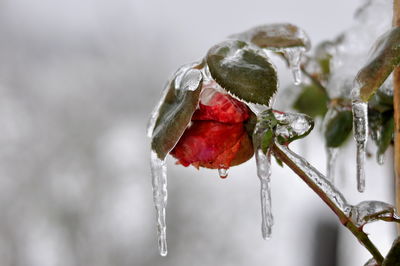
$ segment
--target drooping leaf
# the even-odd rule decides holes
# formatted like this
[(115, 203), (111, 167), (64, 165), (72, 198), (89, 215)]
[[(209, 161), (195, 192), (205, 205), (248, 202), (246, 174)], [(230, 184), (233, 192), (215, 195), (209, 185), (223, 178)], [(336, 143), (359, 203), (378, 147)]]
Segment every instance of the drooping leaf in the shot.
[(398, 237), (393, 243), (392, 247), (391, 248), (383, 262), (382, 266), (400, 266), (400, 237)]
[(359, 71), (355, 79), (356, 85), (360, 90), (360, 99), (367, 102), (371, 97), (383, 83), (394, 69), (400, 62), (400, 27), (394, 27), (378, 39), (373, 48), (373, 50), (367, 64)]
[(183, 77), (180, 82), (176, 82), (176, 77), (170, 82), (168, 91), (163, 102), (160, 107), (158, 117), (156, 121), (152, 137), (151, 147), (157, 154), (160, 159), (164, 159), (176, 144), (190, 122), (193, 114), (197, 107), (201, 90), (202, 82), (202, 77), (197, 75), (193, 78), (192, 71), (190, 77)]
[(303, 47), (308, 51), (310, 47), (310, 41), (307, 35), (303, 30), (296, 26), (288, 23), (278, 23), (276, 24), (269, 24), (256, 27), (250, 29), (244, 32), (230, 36), (233, 38), (246, 41), (251, 42), (258, 46), (262, 48), (266, 48), (274, 50), (279, 50), (283, 48)]
[(326, 94), (320, 90), (317, 86), (313, 85), (307, 85), (309, 86), (304, 86), (301, 93), (293, 105), (293, 108), (300, 112), (308, 115), (314, 118), (317, 116), (324, 116), (327, 110), (327, 104), (328, 98)]
[(345, 111), (337, 111), (335, 114), (328, 118), (326, 125), (325, 131), (324, 133), (327, 147), (340, 147), (345, 141), (351, 133), (353, 120), (351, 111), (343, 110)]
[(246, 102), (259, 104), (268, 106), (271, 98), (277, 90), (278, 85), (277, 74), (274, 66), (269, 61), (268, 57), (261, 51), (252, 48), (243, 41), (229, 40), (221, 43), (212, 47), (208, 52), (206, 59), (211, 75), (220, 86), (236, 97)]
[(272, 130), (267, 130), (264, 134), (261, 145), (262, 151), (265, 153), (267, 153), (268, 149), (272, 143), (274, 135)]

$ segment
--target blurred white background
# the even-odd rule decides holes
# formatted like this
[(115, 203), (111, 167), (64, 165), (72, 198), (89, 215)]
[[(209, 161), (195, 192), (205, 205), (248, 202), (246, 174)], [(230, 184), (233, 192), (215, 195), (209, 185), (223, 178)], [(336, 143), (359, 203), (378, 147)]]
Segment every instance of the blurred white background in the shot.
[[(221, 180), (215, 171), (174, 166), (174, 159), (169, 159), (169, 199), (167, 214), (169, 255), (164, 259), (158, 255), (149, 166), (149, 141), (145, 136), (146, 122), (166, 80), (180, 65), (201, 58), (212, 45), (222, 40), (229, 34), (242, 31), (259, 24), (278, 22), (291, 22), (305, 29), (314, 44), (325, 39), (331, 39), (350, 25), (356, 8), (362, 1), (339, 0), (335, 1), (304, 0), (256, 1), (188, 1), (181, 0), (159, 1), (129, 0), (108, 1), (102, 0), (0, 0), (0, 266), (105, 266), (252, 265), (303, 266), (316, 265), (362, 265), (370, 256), (351, 234), (340, 227), (337, 219), (316, 195), (286, 167), (273, 166), (272, 187), (275, 222), (272, 240), (265, 242), (261, 237), (260, 225), (259, 186), (254, 159), (243, 165), (231, 169), (229, 179)], [(392, 202), (392, 170), (390, 166), (378, 167), (373, 158), (368, 165), (367, 191), (362, 196), (356, 192), (354, 143), (350, 142), (338, 165), (338, 186), (352, 203), (370, 199)], [(293, 145), (295, 150), (303, 155), (319, 169), (325, 171), (325, 153), (318, 126), (309, 137)], [(393, 225), (381, 223), (366, 227), (372, 238), (386, 253), (395, 235)], [(283, 68), (280, 72), (282, 89), (291, 81), (289, 72)]]

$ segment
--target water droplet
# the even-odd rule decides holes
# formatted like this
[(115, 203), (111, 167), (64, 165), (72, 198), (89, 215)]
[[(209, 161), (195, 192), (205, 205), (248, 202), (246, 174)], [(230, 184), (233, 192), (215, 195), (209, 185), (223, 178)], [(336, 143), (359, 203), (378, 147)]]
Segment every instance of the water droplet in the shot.
[(221, 169), (218, 169), (218, 171), (220, 178), (225, 179), (228, 175), (228, 169), (223, 168), (219, 168)]

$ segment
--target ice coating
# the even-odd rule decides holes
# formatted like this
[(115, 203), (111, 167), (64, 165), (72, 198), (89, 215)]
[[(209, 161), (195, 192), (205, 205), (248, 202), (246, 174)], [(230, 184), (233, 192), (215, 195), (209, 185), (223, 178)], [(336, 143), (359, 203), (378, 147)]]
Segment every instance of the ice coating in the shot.
[(151, 171), (152, 177), (153, 199), (156, 211), (158, 241), (159, 252), (162, 257), (167, 255), (166, 226), (166, 209), (168, 193), (167, 192), (167, 169), (165, 160), (159, 159), (155, 151), (151, 151)]
[(355, 100), (352, 102), (353, 120), (353, 125), (354, 139), (356, 140), (357, 146), (357, 187), (359, 192), (364, 192), (365, 188), (365, 149), (368, 136), (368, 104), (359, 100)]
[(278, 136), (280, 136), (289, 141), (298, 138), (307, 134), (312, 130), (314, 124), (311, 118), (306, 115), (297, 113), (288, 113), (274, 112), (275, 117), (280, 123), (276, 126), (275, 133)]
[(270, 239), (272, 231), (273, 219), (271, 203), (271, 191), (270, 187), (271, 165), (271, 154), (269, 150), (265, 155), (260, 148), (256, 150), (256, 154), (257, 174), (260, 180), (261, 186), (260, 193), (261, 201), (262, 223), (262, 237), (266, 240)]
[[(188, 64), (182, 66), (174, 73), (172, 77), (165, 85), (162, 92), (161, 97), (159, 101), (153, 110), (150, 117), (147, 127), (147, 135), (150, 139), (152, 137), (154, 129), (159, 113), (160, 108), (165, 99), (171, 85), (174, 84), (175, 89), (181, 89), (194, 91), (197, 87), (202, 77), (202, 72), (196, 69), (191, 69), (199, 64), (199, 62), (196, 62)], [(183, 84), (181, 83), (183, 79)]]
[(334, 185), (335, 181), (335, 169), (336, 161), (339, 150), (339, 148), (326, 147), (327, 155), (327, 179), (331, 181)]
[(330, 181), (325, 178), (323, 174), (322, 174), (305, 160), (305, 159), (293, 152), (285, 145), (280, 144), (275, 141), (275, 145), (293, 162), (309, 177), (313, 184), (323, 191), (326, 195), (336, 206), (340, 210), (347, 215), (349, 214), (350, 207), (344, 197), (334, 186)]
[(389, 221), (397, 221), (398, 223), (400, 217), (396, 213), (395, 208), (391, 205), (387, 203), (378, 201), (364, 201), (352, 207), (351, 206), (350, 217), (354, 223), (357, 227), (361, 227), (368, 223), (380, 220)]
[(303, 55), (306, 50), (304, 47), (294, 47), (290, 48), (282, 49), (284, 56), (288, 61), (289, 67), (292, 73), (293, 77), (294, 85), (300, 85), (302, 81), (301, 71), (300, 67), (301, 59)]
[(365, 4), (355, 13), (355, 23), (333, 41), (334, 48), (332, 52), (333, 56), (330, 62), (330, 66), (331, 76), (328, 81), (328, 91), (330, 98), (349, 98), (354, 78), (359, 70), (363, 66), (372, 46), (380, 35), (390, 29), (392, 23), (391, 16), (386, 15), (392, 13), (393, 4), (392, 1), (382, 0), (375, 0), (373, 1), (365, 1)]
[[(202, 74), (200, 70), (196, 69), (190, 69), (182, 75), (179, 85), (176, 89), (192, 91), (196, 90), (199, 86), (200, 81), (201, 83), (202, 78)], [(174, 81), (177, 82), (177, 79)]]

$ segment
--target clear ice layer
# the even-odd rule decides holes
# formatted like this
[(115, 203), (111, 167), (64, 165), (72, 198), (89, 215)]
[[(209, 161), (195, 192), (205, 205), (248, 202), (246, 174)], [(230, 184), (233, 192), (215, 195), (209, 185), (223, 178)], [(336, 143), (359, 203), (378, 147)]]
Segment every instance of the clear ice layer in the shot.
[(387, 203), (378, 201), (364, 201), (352, 207), (350, 213), (350, 217), (357, 227), (361, 227), (368, 223), (380, 220), (389, 221), (398, 221), (400, 217), (396, 213), (395, 208), (391, 205)]

